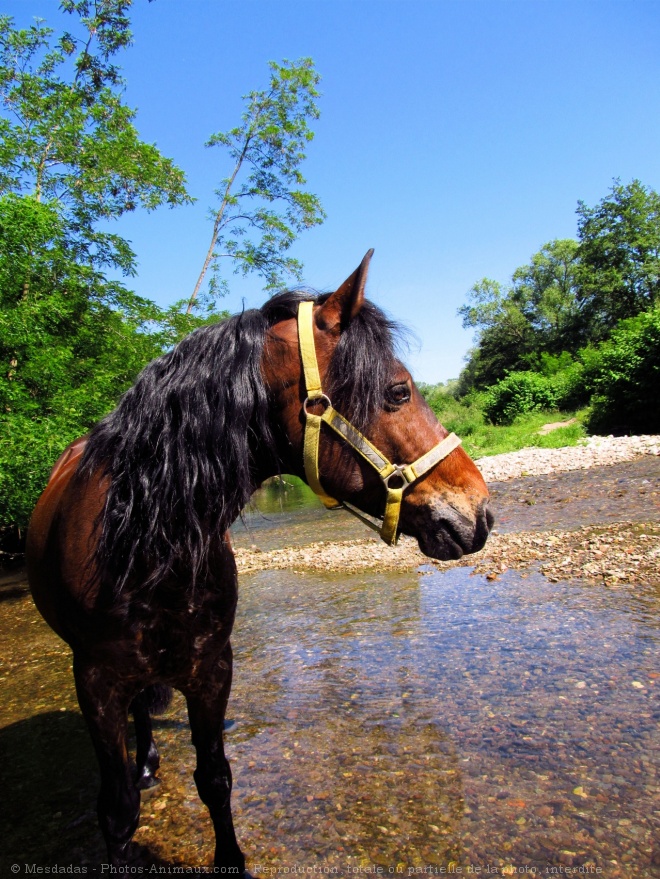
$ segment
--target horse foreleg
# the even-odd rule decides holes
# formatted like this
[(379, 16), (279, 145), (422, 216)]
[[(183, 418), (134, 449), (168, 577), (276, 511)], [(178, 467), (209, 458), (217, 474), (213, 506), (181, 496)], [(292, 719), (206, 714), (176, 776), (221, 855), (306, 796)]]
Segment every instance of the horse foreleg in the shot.
[[(214, 826), (216, 841), (214, 865), (218, 868), (243, 876), (245, 867), (245, 860), (236, 840), (230, 802), (232, 783), (231, 769), (224, 753), (223, 734), (224, 717), (231, 685), (231, 650), (229, 646), (224, 657), (228, 664), (223, 677), (215, 682), (205, 682), (202, 690), (186, 694), (192, 739), (197, 755), (197, 764), (194, 776), (199, 795), (208, 808)], [(219, 676), (224, 673), (219, 669)]]
[(139, 694), (131, 703), (130, 710), (133, 715), (134, 720), (136, 743), (136, 765), (135, 782), (138, 790), (146, 790), (152, 788), (160, 783), (156, 773), (160, 765), (160, 757), (153, 738), (151, 715), (150, 711), (151, 705), (150, 692), (146, 690)]
[(133, 777), (128, 759), (127, 746), (128, 708), (131, 695), (115, 680), (110, 680), (107, 670), (79, 661), (74, 656), (74, 674), (79, 704), (90, 733), (100, 768), (101, 784), (98, 799), (98, 816), (100, 827), (106, 843), (110, 865), (123, 866), (127, 865), (129, 845), (139, 823), (140, 796)]

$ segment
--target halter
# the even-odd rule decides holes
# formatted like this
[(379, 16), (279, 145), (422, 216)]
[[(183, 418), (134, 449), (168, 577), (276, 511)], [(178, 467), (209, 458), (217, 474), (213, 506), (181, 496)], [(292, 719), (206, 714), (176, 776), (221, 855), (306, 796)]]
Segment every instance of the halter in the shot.
[[(387, 545), (395, 545), (397, 541), (397, 530), (403, 494), (412, 484), (423, 476), (460, 445), (461, 441), (453, 432), (412, 463), (405, 465), (392, 464), (380, 451), (334, 408), (328, 396), (323, 393), (316, 355), (313, 331), (313, 301), (304, 301), (299, 304), (298, 317), (298, 334), (306, 393), (303, 408), (305, 415), (304, 447), (303, 452), (305, 474), (309, 485), (329, 510), (344, 507), (377, 532)], [(318, 460), (321, 427), (324, 422), (339, 435), (376, 470), (386, 489), (385, 507), (382, 521), (373, 522), (350, 504), (333, 499), (326, 494), (320, 483)], [(309, 411), (309, 406), (316, 403), (323, 404), (325, 408), (322, 414), (317, 415)], [(390, 480), (400, 483), (397, 487), (390, 487)]]

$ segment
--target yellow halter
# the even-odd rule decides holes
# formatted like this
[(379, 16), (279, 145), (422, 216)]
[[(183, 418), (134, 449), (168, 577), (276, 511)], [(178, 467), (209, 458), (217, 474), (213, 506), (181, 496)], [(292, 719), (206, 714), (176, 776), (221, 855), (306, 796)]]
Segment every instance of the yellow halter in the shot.
[[(419, 479), (460, 445), (461, 441), (453, 432), (410, 465), (394, 465), (378, 450), (348, 421), (334, 409), (329, 398), (323, 393), (316, 355), (313, 331), (313, 302), (307, 301), (299, 303), (298, 320), (298, 333), (306, 393), (303, 409), (306, 417), (303, 455), (305, 472), (308, 483), (328, 509), (344, 507), (380, 534), (381, 539), (390, 546), (396, 544), (399, 516), (404, 491), (414, 482)], [(323, 422), (335, 431), (377, 471), (386, 489), (385, 509), (382, 522), (375, 524), (350, 504), (340, 502), (328, 496), (323, 489), (320, 482), (318, 459), (321, 428)], [(312, 414), (307, 407), (315, 403), (324, 403), (325, 409), (321, 415)], [(390, 480), (396, 476), (401, 483), (399, 487), (390, 487)]]

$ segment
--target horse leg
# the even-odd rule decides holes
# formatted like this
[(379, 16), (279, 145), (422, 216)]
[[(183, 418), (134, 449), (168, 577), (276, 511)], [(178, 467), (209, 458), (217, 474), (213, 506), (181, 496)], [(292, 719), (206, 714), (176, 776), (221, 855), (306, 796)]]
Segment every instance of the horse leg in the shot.
[(78, 661), (74, 658), (74, 674), (79, 704), (90, 733), (100, 769), (101, 783), (97, 804), (99, 824), (107, 846), (109, 861), (112, 866), (123, 866), (127, 865), (129, 845), (139, 823), (140, 796), (130, 767), (127, 750), (128, 707), (132, 696), (114, 680), (108, 680), (107, 670)]
[(159, 713), (167, 707), (171, 698), (171, 689), (162, 685), (152, 685), (135, 697), (129, 710), (133, 714), (136, 740), (136, 769), (135, 780), (138, 790), (147, 790), (160, 784), (160, 780), (155, 776), (160, 764), (160, 758), (153, 738), (151, 713)]
[(203, 690), (186, 693), (190, 726), (197, 757), (197, 764), (194, 777), (200, 798), (208, 807), (215, 831), (216, 842), (214, 866), (242, 877), (245, 870), (245, 860), (236, 840), (230, 802), (232, 779), (230, 767), (224, 753), (223, 734), (224, 717), (231, 687), (231, 649), (229, 645), (223, 659), (229, 664), (221, 679), (204, 683)]
[(145, 790), (157, 786), (160, 782), (155, 774), (160, 765), (160, 758), (153, 738), (151, 717), (146, 696), (144, 692), (136, 697), (131, 704), (130, 711), (133, 715), (134, 721), (136, 744), (136, 763), (135, 782), (138, 790)]

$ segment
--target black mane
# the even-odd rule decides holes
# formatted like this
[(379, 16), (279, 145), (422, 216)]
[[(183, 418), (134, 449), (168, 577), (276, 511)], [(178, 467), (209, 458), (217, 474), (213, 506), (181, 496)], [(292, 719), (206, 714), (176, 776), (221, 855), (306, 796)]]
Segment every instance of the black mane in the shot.
[[(119, 402), (117, 408), (92, 428), (79, 471), (83, 479), (99, 471), (110, 481), (106, 501), (99, 523), (99, 541), (95, 560), (101, 578), (117, 595), (128, 581), (138, 577), (151, 587), (174, 574), (194, 584), (205, 568), (210, 547), (240, 513), (257, 486), (258, 472), (279, 472), (274, 439), (269, 422), (269, 401), (260, 366), (267, 330), (277, 322), (295, 316), (300, 300), (324, 301), (329, 296), (291, 290), (275, 296), (258, 309), (247, 310), (220, 323), (194, 331), (168, 353), (148, 364)], [(341, 335), (330, 366), (327, 391), (336, 407), (364, 431), (382, 403), (383, 393), (395, 367), (394, 325), (368, 301)]]

